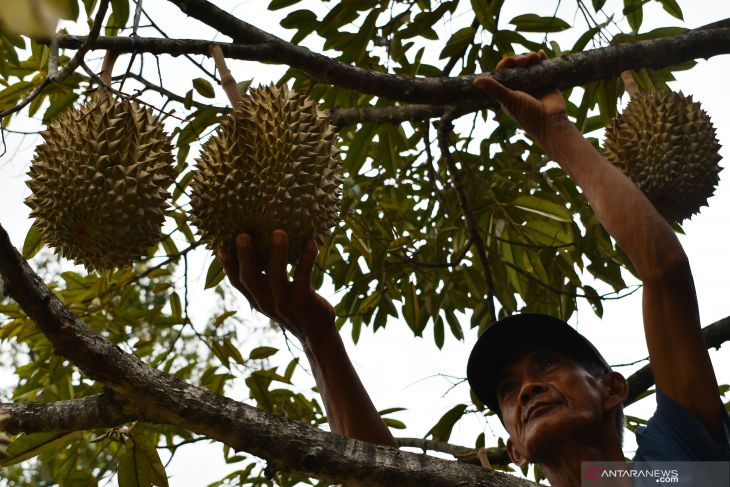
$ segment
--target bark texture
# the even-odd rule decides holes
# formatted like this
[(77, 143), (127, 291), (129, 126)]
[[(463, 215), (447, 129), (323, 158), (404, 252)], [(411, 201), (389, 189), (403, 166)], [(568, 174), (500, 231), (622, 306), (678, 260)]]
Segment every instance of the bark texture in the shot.
[[(188, 384), (149, 366), (96, 333), (70, 312), (47, 287), (12, 245), (6, 231), (0, 225), (0, 272), (5, 282), (5, 292), (18, 303), (54, 345), (54, 351), (72, 362), (89, 377), (102, 383), (117, 393), (128, 404), (133, 404), (139, 419), (151, 422), (175, 425), (220, 441), (239, 451), (243, 450), (267, 460), (271, 468), (299, 473), (336, 483), (361, 486), (483, 486), (506, 487), (534, 485), (530, 482), (503, 473), (490, 471), (471, 465), (403, 451), (393, 448), (370, 444), (333, 434), (284, 418), (265, 413), (258, 409)], [(49, 406), (3, 406), (3, 410), (19, 414), (7, 422), (18, 432), (22, 425), (39, 427), (39, 417), (32, 415), (33, 408), (44, 408), (54, 419), (57, 429), (78, 424), (79, 415), (70, 412), (66, 402)], [(76, 402), (76, 406), (94, 409), (89, 426), (98, 427), (104, 415), (93, 403), (103, 398), (93, 397), (87, 400), (90, 404)], [(122, 420), (125, 414), (122, 409), (114, 419)]]
[[(730, 53), (730, 27), (707, 28), (703, 27), (677, 35), (658, 39), (619, 44), (545, 60), (528, 68), (503, 69), (492, 73), (493, 77), (510, 88), (538, 93), (553, 89), (564, 90), (598, 80), (619, 76), (622, 71), (646, 68), (659, 69), (696, 59)], [(469, 100), (470, 111), (496, 106), (494, 102), (471, 84), (475, 76), (417, 78), (366, 70), (338, 62), (330, 58), (276, 38), (266, 40), (253, 44), (241, 44), (239, 32), (247, 30), (238, 23), (246, 24), (236, 18), (237, 23), (224, 24), (226, 31), (220, 31), (233, 38), (235, 43), (217, 43), (228, 58), (287, 64), (302, 71), (315, 80), (398, 101), (426, 105), (463, 105), (463, 100)], [(206, 54), (212, 41), (187, 39), (99, 37), (92, 45), (91, 49), (106, 49), (122, 52), (143, 52), (174, 55), (191, 54)], [(59, 46), (69, 48), (79, 48), (87, 39), (82, 36), (60, 36)], [(405, 120), (412, 116), (413, 112), (405, 112)], [(438, 112), (430, 116), (440, 116)]]

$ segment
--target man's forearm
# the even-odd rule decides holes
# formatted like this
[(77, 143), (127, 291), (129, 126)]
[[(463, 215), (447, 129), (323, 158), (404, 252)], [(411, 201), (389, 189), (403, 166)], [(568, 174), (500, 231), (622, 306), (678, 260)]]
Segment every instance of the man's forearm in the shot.
[(549, 127), (539, 142), (550, 157), (557, 162), (581, 189), (602, 224), (632, 261), (641, 279), (645, 281), (661, 278), (666, 267), (685, 260), (685, 254), (676, 236), (670, 226), (636, 185), (617, 168), (605, 159), (583, 136), (571, 122), (566, 119)]
[(316, 382), (324, 403), (330, 426), (333, 432), (364, 441), (392, 446), (397, 446), (389, 430), (382, 420), (365, 389), (347, 354), (340, 336), (332, 324), (327, 332), (303, 343), (306, 354), (312, 367)]

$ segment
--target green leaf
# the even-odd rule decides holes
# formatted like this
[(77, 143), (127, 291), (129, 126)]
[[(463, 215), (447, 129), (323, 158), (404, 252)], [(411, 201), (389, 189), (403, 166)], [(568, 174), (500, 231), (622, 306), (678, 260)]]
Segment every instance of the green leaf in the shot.
[(277, 353), (279, 349), (272, 347), (262, 346), (254, 349), (250, 352), (249, 357), (250, 360), (258, 360), (267, 358)]
[(308, 10), (297, 10), (288, 14), (285, 18), (281, 20), (280, 25), (287, 29), (296, 29), (299, 31), (292, 38), (292, 43), (298, 43), (306, 37), (317, 28), (318, 23), (316, 14)]
[(193, 93), (194, 91), (195, 90), (191, 89), (187, 91), (185, 96), (183, 100), (183, 105), (185, 109), (189, 109), (192, 107), (193, 99)]
[(420, 336), (422, 331), (419, 328), (419, 321), (420, 309), (416, 287), (412, 283), (408, 282), (404, 290), (404, 302), (402, 310), (403, 317), (408, 325), (416, 336)]
[(79, 9), (78, 0), (64, 0), (60, 1), (56, 0), (55, 4), (61, 7), (60, 11), (61, 13), (61, 18), (66, 20), (75, 21), (78, 19), (80, 13)]
[(179, 250), (171, 236), (166, 237), (160, 242), (167, 256), (174, 256), (179, 254)]
[(169, 299), (171, 310), (171, 315), (174, 319), (178, 320), (182, 320), (183, 312), (180, 298), (177, 292), (173, 292), (170, 296), (170, 301)]
[(44, 433), (22, 434), (17, 437), (6, 450), (7, 457), (0, 462), (0, 467), (5, 467), (16, 464), (58, 447), (64, 446), (74, 441), (80, 436), (81, 432), (73, 432), (71, 433)]
[(20, 81), (0, 91), (0, 107), (4, 107), (11, 108), (16, 102), (18, 100), (31, 91), (33, 84), (27, 81)]
[(168, 482), (166, 473), (156, 448), (146, 436), (142, 435), (135, 431), (131, 436), (137, 451), (137, 455), (142, 458), (139, 460), (146, 462), (150, 468), (148, 469), (150, 476), (151, 483), (159, 487), (168, 487)]
[(214, 287), (220, 283), (225, 277), (225, 273), (221, 263), (217, 257), (214, 257), (207, 271), (204, 289), (208, 289)]
[(446, 44), (440, 54), (440, 59), (448, 58), (461, 53), (469, 45), (474, 42), (474, 36), (476, 32), (476, 29), (472, 27), (465, 27), (460, 29), (455, 33), (453, 35)]
[(32, 225), (29, 230), (26, 236), (23, 246), (22, 251), (22, 255), (24, 259), (28, 260), (35, 256), (40, 250), (44, 246), (44, 242), (40, 233), (36, 228), (36, 227)]
[(78, 95), (74, 93), (70, 93), (65, 95), (51, 97), (51, 101), (50, 105), (43, 115), (43, 123), (47, 124), (55, 118), (59, 114), (66, 110), (69, 107), (78, 99)]
[(463, 340), (464, 338), (463, 331), (460, 323), (453, 310), (449, 308), (445, 308), (444, 311), (446, 318), (448, 324), (453, 336), (458, 340)]
[(230, 317), (235, 315), (237, 312), (234, 310), (229, 310), (219, 315), (211, 322), (211, 326), (215, 328), (216, 327), (220, 326), (224, 321)]
[(119, 487), (152, 487), (152, 468), (146, 460), (143, 454), (129, 440), (128, 444), (132, 444), (132, 446), (127, 446), (124, 452), (119, 459), (118, 479)]
[(681, 8), (678, 3), (674, 0), (658, 0), (661, 4), (665, 11), (674, 17), (680, 20), (684, 20), (683, 15)]
[(196, 111), (190, 118), (190, 122), (180, 131), (177, 142), (179, 146), (187, 145), (197, 140), (206, 128), (216, 123), (220, 117), (216, 110), (208, 108), (204, 108)]
[(299, 2), (301, 0), (272, 0), (269, 5), (268, 9), (273, 11), (279, 9), (285, 8), (295, 4)]
[(481, 26), (482, 26), (489, 32), (495, 32), (497, 29), (495, 18), (495, 11), (498, 12), (504, 0), (495, 1), (471, 0), (472, 9)]
[(192, 82), (194, 89), (202, 96), (208, 98), (215, 98), (215, 92), (213, 87), (211, 83), (207, 80), (203, 78), (195, 78)]
[(105, 32), (107, 36), (116, 36), (121, 29), (125, 27), (129, 17), (129, 0), (112, 0), (110, 1), (112, 13), (107, 22)]
[(403, 422), (396, 419), (390, 418), (382, 418), (382, 420), (388, 427), (396, 429), (404, 429), (407, 427), (406, 426)]
[(445, 338), (445, 331), (444, 327), (443, 318), (438, 314), (434, 319), (434, 341), (438, 349), (442, 349), (444, 344)]
[(426, 436), (431, 435), (434, 440), (441, 441), (448, 441), (454, 426), (462, 416), (467, 406), (464, 404), (458, 404), (451, 409), (441, 417), (441, 418), (426, 434)]
[(566, 208), (550, 201), (539, 198), (535, 196), (523, 195), (515, 199), (512, 203), (515, 207), (533, 213), (555, 220), (562, 222), (572, 222), (572, 215)]
[(595, 12), (597, 12), (601, 10), (605, 4), (606, 2), (606, 0), (592, 0), (592, 4)]
[(624, 7), (623, 12), (629, 24), (634, 32), (638, 32), (643, 20), (643, 0), (624, 0)]
[(97, 3), (97, 0), (83, 0), (83, 2), (85, 10), (87, 16), (90, 17), (93, 12), (95, 7)]
[(525, 14), (516, 17), (511, 20), (510, 23), (516, 26), (517, 31), (530, 32), (560, 32), (570, 28), (571, 26), (565, 21), (556, 17), (544, 17), (533, 14)]

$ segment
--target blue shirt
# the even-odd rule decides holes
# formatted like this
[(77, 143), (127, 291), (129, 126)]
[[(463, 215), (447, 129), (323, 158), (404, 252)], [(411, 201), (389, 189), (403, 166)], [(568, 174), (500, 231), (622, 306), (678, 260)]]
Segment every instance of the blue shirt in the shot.
[(666, 396), (657, 388), (656, 392), (657, 408), (655, 413), (648, 422), (647, 426), (638, 428), (635, 432), (638, 446), (634, 461), (730, 461), (730, 418), (723, 408), (723, 415), (725, 438), (723, 442), (716, 441), (697, 418), (674, 401)]

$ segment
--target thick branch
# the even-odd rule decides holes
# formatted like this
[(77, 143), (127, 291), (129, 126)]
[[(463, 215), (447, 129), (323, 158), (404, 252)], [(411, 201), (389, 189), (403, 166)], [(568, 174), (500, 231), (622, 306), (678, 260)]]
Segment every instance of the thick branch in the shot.
[(0, 404), (0, 413), (6, 412), (9, 416), (0, 429), (12, 434), (46, 432), (78, 431), (112, 427), (135, 419), (136, 415), (130, 412), (128, 406), (124, 406), (112, 391), (106, 390), (99, 394), (78, 399), (45, 403), (41, 402)]
[(88, 376), (103, 383), (127, 399), (138, 409), (140, 417), (148, 421), (175, 425), (220, 441), (238, 450), (244, 450), (267, 460), (271, 468), (299, 473), (337, 483), (352, 485), (444, 486), (475, 485), (507, 487), (532, 485), (527, 481), (497, 472), (490, 472), (474, 466), (366, 443), (325, 432), (294, 421), (264, 413), (258, 409), (188, 384), (149, 366), (96, 333), (76, 317), (56, 298), (13, 247), (5, 230), (0, 225), (0, 274), (4, 278), (7, 295), (16, 300), (54, 346), (54, 351), (73, 362)]
[[(679, 35), (658, 39), (619, 44), (546, 60), (529, 68), (506, 69), (493, 73), (495, 78), (510, 88), (536, 93), (556, 88), (561, 90), (583, 85), (592, 81), (618, 76), (622, 71), (646, 68), (658, 69), (695, 59), (730, 53), (730, 27), (695, 29)], [(417, 78), (371, 71), (343, 64), (322, 55), (275, 38), (258, 44), (218, 43), (227, 58), (282, 63), (301, 70), (316, 80), (395, 100), (419, 104), (444, 105), (459, 103), (465, 100), (474, 100), (472, 111), (489, 106), (492, 101), (472, 85), (473, 76)], [(210, 40), (178, 40), (141, 38), (101, 37), (94, 42), (94, 49), (110, 49), (122, 52), (148, 52), (158, 54), (165, 53), (176, 55), (193, 53), (206, 55)], [(59, 40), (60, 47), (77, 48), (84, 42), (85, 37), (63, 36)], [(240, 36), (236, 35), (237, 30), (229, 26), (222, 32), (240, 42)]]
[[(448, 443), (443, 441), (430, 440), (422, 438), (406, 438), (403, 437), (395, 439), (400, 447), (406, 447), (419, 448), (425, 451), (430, 450), (450, 454), (460, 461), (479, 465), (480, 463), (477, 457), (477, 449)], [(487, 448), (487, 455), (491, 465), (507, 465), (512, 462), (505, 448)]]

